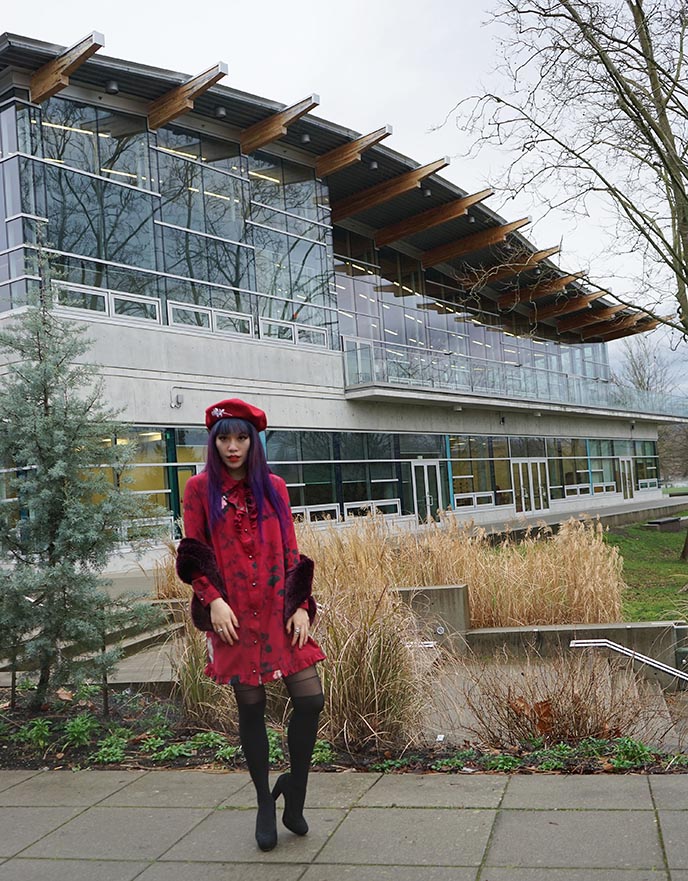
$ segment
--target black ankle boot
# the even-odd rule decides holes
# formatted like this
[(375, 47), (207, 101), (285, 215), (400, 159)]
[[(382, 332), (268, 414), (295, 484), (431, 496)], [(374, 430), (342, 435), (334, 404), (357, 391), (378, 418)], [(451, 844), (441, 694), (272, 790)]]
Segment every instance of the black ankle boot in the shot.
[(303, 808), (305, 800), (305, 785), (302, 791), (296, 791), (290, 773), (283, 773), (277, 780), (272, 792), (275, 802), (281, 793), (284, 797), (285, 804), (282, 819), (284, 826), (294, 833), (302, 836), (307, 834), (309, 827), (303, 815)]
[(267, 801), (258, 804), (258, 808), (256, 820), (255, 838), (259, 848), (263, 851), (268, 851), (273, 850), (277, 843), (276, 812), (274, 799)]

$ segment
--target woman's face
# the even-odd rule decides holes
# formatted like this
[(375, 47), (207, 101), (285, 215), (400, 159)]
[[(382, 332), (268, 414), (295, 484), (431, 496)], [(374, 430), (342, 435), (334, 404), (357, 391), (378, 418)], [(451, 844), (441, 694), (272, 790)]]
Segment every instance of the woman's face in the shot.
[(247, 459), (251, 444), (250, 436), (245, 431), (236, 433), (218, 434), (215, 440), (215, 444), (221, 459), (231, 476), (235, 479), (241, 479), (246, 476), (247, 468)]

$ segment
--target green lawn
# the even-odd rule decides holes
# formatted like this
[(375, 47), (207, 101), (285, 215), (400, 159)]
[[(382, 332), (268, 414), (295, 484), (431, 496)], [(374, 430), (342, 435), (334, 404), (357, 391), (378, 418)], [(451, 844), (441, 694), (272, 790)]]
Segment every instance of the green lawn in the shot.
[(618, 547), (624, 560), (624, 579), (628, 587), (623, 599), (623, 611), (624, 621), (668, 620), (688, 618), (688, 591), (681, 594), (680, 589), (688, 584), (688, 562), (681, 562), (680, 555), (685, 538), (685, 528), (677, 533), (663, 533), (647, 528), (640, 523), (626, 526), (611, 528), (605, 537), (608, 542)]

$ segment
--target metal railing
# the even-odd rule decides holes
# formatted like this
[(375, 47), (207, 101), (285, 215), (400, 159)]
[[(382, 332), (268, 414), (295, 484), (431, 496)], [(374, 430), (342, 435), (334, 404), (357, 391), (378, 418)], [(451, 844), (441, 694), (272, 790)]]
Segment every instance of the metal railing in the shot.
[(659, 671), (688, 683), (688, 674), (654, 659), (643, 655), (627, 647), (606, 639), (575, 639), (570, 641), (569, 647), (574, 648), (606, 648), (611, 650)]

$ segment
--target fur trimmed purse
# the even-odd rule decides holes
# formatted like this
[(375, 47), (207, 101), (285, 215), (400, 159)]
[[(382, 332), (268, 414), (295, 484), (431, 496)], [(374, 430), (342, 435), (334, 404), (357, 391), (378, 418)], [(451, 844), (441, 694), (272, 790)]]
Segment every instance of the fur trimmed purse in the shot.
[[(211, 547), (195, 539), (185, 538), (180, 541), (177, 551), (176, 570), (179, 577), (183, 582), (192, 585), (194, 578), (206, 577), (227, 602), (227, 595), (223, 579), (217, 565), (214, 553)], [(285, 623), (303, 603), (307, 603), (307, 612), (311, 623), (316, 616), (316, 603), (312, 596), (312, 585), (314, 570), (314, 561), (300, 553), (299, 562), (286, 572), (284, 592), (284, 619)], [(194, 626), (201, 631), (213, 631), (209, 606), (204, 606), (194, 592), (190, 606), (190, 613)]]

